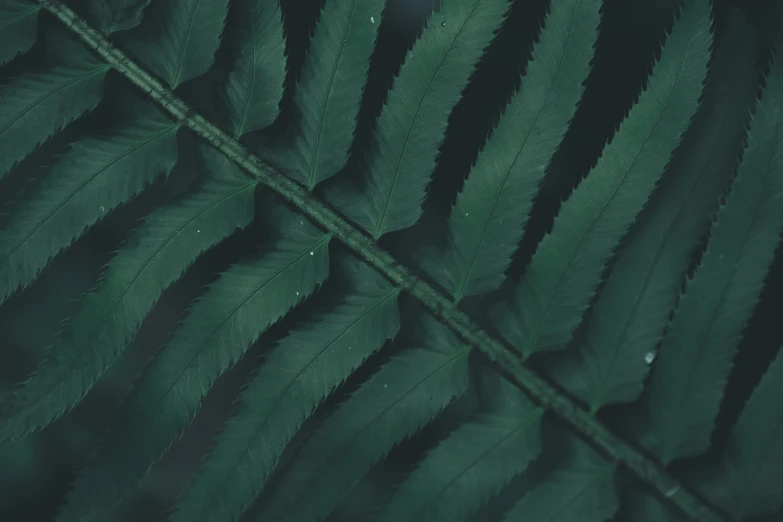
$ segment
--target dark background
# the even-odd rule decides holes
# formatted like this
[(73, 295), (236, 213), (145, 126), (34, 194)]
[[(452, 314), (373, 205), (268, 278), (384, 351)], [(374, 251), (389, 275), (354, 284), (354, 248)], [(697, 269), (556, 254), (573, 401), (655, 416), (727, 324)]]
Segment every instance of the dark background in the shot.
[[(45, 521), (56, 513), (74, 473), (111, 422), (116, 406), (128, 391), (136, 374), (181, 318), (189, 302), (232, 261), (252, 251), (264, 234), (255, 224), (200, 259), (183, 279), (166, 291), (130, 347), (76, 410), (40, 433), (0, 447), (0, 521)], [(605, 0), (603, 26), (583, 104), (545, 182), (535, 206), (526, 238), (511, 270), (519, 273), (538, 238), (548, 229), (560, 202), (596, 159), (599, 151), (633, 102), (652, 65), (665, 31), (671, 27), (678, 0)], [(31, 372), (60, 328), (78, 308), (78, 297), (95, 285), (103, 267), (140, 217), (185, 188), (194, 175), (192, 167), (183, 161), (169, 179), (111, 215), (53, 261), (35, 284), (0, 307), (0, 390), (9, 389)], [(508, 98), (516, 87), (548, 2), (541, 0), (517, 0), (510, 17), (453, 114), (420, 229), (423, 238), (431, 215), (441, 213), (453, 200), (484, 137), (497, 120)], [(223, 421), (260, 348), (253, 347), (241, 364), (219, 379), (193, 425), (153, 471), (141, 488), (118, 512), (117, 520), (162, 520), (209, 446), (210, 438)], [(431, 0), (388, 0), (360, 119), (360, 130), (355, 148), (360, 148), (404, 55), (433, 7)], [(729, 410), (741, 404), (783, 339), (783, 331), (778, 325), (783, 296), (783, 263), (778, 256), (760, 305), (748, 329), (732, 380)], [(16, 195), (30, 185), (49, 159), (80, 133), (98, 128), (110, 118), (111, 109), (102, 109), (74, 125), (0, 183), (0, 214), (10, 210)], [(772, 0), (715, 0), (716, 38), (720, 38), (724, 20), (742, 10), (756, 26), (762, 44), (758, 71), (764, 71), (773, 39), (783, 24), (783, 2)], [(321, 3), (317, 0), (282, 0), (289, 41), (289, 83), (295, 81)], [(203, 78), (182, 86), (183, 97), (212, 117), (213, 85), (226, 73), (219, 64)], [(387, 465), (404, 470), (440, 432), (437, 425), (425, 430), (402, 449), (394, 452)], [(252, 142), (275, 140), (286, 131), (284, 120), (250, 138)], [(330, 522), (360, 520), (360, 507), (345, 505)], [(0, 71), (1, 82), (36, 58), (35, 51)], [(107, 88), (112, 99), (128, 93), (120, 78), (113, 78)], [(382, 241), (393, 250), (400, 250), (394, 234)], [(42, 32), (57, 23), (42, 15)], [(77, 10), (86, 0), (69, 1)], [(384, 485), (383, 478), (369, 484)], [(287, 95), (283, 108), (291, 106)], [(193, 146), (184, 140), (181, 147)], [(724, 418), (719, 429), (728, 425)]]

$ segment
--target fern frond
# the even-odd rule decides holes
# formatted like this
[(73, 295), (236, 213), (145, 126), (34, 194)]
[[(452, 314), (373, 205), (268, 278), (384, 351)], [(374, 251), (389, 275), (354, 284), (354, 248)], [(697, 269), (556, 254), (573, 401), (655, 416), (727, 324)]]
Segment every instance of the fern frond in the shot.
[(87, 0), (86, 10), (90, 20), (97, 29), (107, 34), (110, 34), (122, 30), (132, 29), (141, 23), (144, 10), (149, 4), (151, 0)]
[(358, 262), (350, 266), (353, 291), (339, 305), (296, 328), (267, 356), (262, 366), (251, 379), (240, 399), (236, 414), (219, 435), (214, 449), (179, 504), (170, 521), (212, 521), (237, 520), (261, 489), (286, 446), (315, 407), (355, 370), (366, 358), (395, 336), (399, 328), (397, 301), (399, 291), (372, 269)]
[(458, 101), (480, 57), (504, 19), (509, 6), (508, 0), (449, 0), (442, 3), (439, 11), (429, 16), (428, 25), (414, 44), (392, 86), (377, 122), (373, 142), (366, 161), (365, 185), (360, 196), (339, 190), (335, 192), (336, 203), (345, 213), (377, 239), (386, 233), (409, 227), (419, 219), (426, 188), (434, 170), (438, 149), (444, 138), (449, 116)]
[(655, 194), (623, 248), (597, 300), (588, 325), (585, 342), (580, 350), (587, 380), (586, 400), (594, 412), (607, 404), (633, 401), (638, 397), (651, 366), (648, 360), (653, 358), (686, 274), (694, 250), (709, 228), (711, 216), (735, 169), (745, 133), (744, 129), (756, 92), (755, 66), (757, 51), (752, 25), (738, 9), (729, 15), (729, 26), (713, 57), (708, 84), (700, 111)]
[(0, 66), (4, 65), (20, 54), (26, 53), (36, 41), (38, 12), (40, 11), (40, 5), (24, 0), (5, 0), (0, 7), (0, 41), (4, 42), (0, 48)]
[(520, 390), (504, 380), (495, 371), (482, 374), (482, 408), (467, 422), (452, 433), (429, 453), (397, 491), (379, 519), (379, 522), (465, 520), (499, 492), (512, 478), (525, 470), (541, 451), (541, 422), (543, 411), (532, 403)]
[(733, 427), (720, 462), (720, 473), (713, 479), (723, 482), (725, 489), (711, 498), (733, 516), (735, 520), (743, 520), (769, 514), (783, 507), (783, 409), (779, 406), (783, 392), (783, 352), (780, 352), (752, 394), (737, 422)]
[(431, 270), (442, 285), (451, 292), (455, 300), (496, 289), (504, 279), (504, 273), (520, 240), (534, 197), (582, 96), (583, 84), (589, 72), (600, 20), (601, 0), (553, 0), (538, 42), (535, 46), (520, 89), (511, 100), (495, 131), (491, 135), (470, 172), (449, 218), (446, 262)]
[(607, 145), (597, 163), (564, 203), (554, 222), (553, 229), (541, 242), (521, 279), (513, 288), (510, 300), (497, 308), (493, 322), (506, 338), (526, 356), (540, 351), (560, 349), (569, 342), (599, 284), (603, 271), (619, 242), (647, 201), (698, 106), (711, 46), (711, 12), (708, 0), (689, 0), (665, 43), (660, 60), (655, 66), (647, 86), (611, 141)]
[(610, 520), (618, 509), (619, 502), (614, 480), (615, 467), (612, 462), (606, 461), (585, 443), (572, 435), (568, 435), (557, 448), (559, 464), (532, 487), (512, 509), (503, 517), (503, 522), (526, 522), (530, 521), (543, 522), (602, 522)]
[[(290, 215), (282, 208), (275, 207), (275, 214), (286, 216), (278, 228), (279, 237), (271, 249), (265, 251), (257, 258), (240, 261), (226, 271), (191, 308), (183, 322), (145, 371), (125, 405), (116, 424), (78, 478), (57, 522), (103, 521), (109, 510), (135, 488), (157, 459), (163, 454), (198, 411), (201, 401), (215, 380), (240, 358), (259, 335), (315, 290), (327, 277), (329, 269), (328, 245), (330, 237), (299, 217)], [(277, 221), (281, 219), (270, 215), (268, 219)]]
[[(0, 440), (12, 439), (46, 426), (77, 404), (128, 344), (164, 290), (178, 278), (202, 252), (229, 235), (237, 228), (246, 226), (253, 217), (253, 192), (256, 184), (219, 153), (203, 147), (203, 161), (209, 176), (197, 191), (153, 212), (135, 232), (110, 263), (98, 289), (85, 297), (79, 312), (36, 372), (0, 411)], [(131, 172), (152, 173), (155, 166), (137, 163), (133, 169), (119, 173), (120, 178), (131, 179)], [(166, 157), (166, 151), (151, 152), (146, 149), (145, 157), (158, 162)], [(94, 193), (89, 201), (99, 201)], [(173, 138), (169, 144), (176, 151)]]
[(39, 187), (28, 192), (18, 204), (0, 238), (0, 304), (15, 291), (30, 284), (56, 254), (66, 248), (90, 227), (114, 209), (140, 193), (160, 175), (169, 173), (178, 158), (176, 136), (179, 125), (171, 121), (155, 106), (146, 102), (135, 102), (135, 116), (128, 121), (119, 123), (102, 138), (85, 138), (77, 142), (49, 168)]
[(270, 126), (279, 114), (279, 104), (283, 95), (286, 66), (285, 43), (279, 0), (240, 0), (231, 6), (229, 14), (228, 35), (234, 57), (234, 61), (226, 82), (221, 89), (221, 99), (233, 135), (237, 136)]
[(358, 481), (396, 445), (419, 430), (457, 397), (463, 394), (468, 384), (468, 348), (460, 348), (460, 342), (441, 326), (432, 324), (432, 319), (425, 319), (424, 346), (408, 346), (388, 362), (329, 417), (307, 441), (290, 464), (282, 471), (279, 482), (264, 505), (257, 520), (285, 520), (291, 522), (315, 522), (327, 516)]
[(347, 162), (349, 149), (353, 141), (356, 121), (369, 68), (369, 61), (374, 48), (385, 0), (328, 0), (325, 5), (311, 42), (295, 92), (295, 104), (299, 113), (298, 121), (299, 125), (293, 152), (294, 171), (304, 185), (311, 190), (320, 182), (338, 173)]
[(137, 58), (154, 74), (173, 88), (206, 72), (213, 65), (214, 54), (218, 48), (227, 14), (228, 0), (166, 0), (155, 2), (148, 12), (155, 10), (154, 16), (145, 17), (144, 23), (127, 36), (127, 44)]
[(661, 346), (657, 363), (652, 373), (649, 388), (650, 417), (656, 441), (655, 453), (666, 465), (675, 459), (698, 454), (707, 449), (733, 360), (745, 327), (755, 307), (783, 230), (783, 60), (779, 59), (772, 66), (766, 87), (752, 119), (746, 148), (730, 193), (717, 215), (703, 258), (692, 279), (688, 283)]
[(109, 67), (80, 45), (65, 38), (47, 37), (45, 41), (46, 63), (38, 67), (24, 70), (0, 87), (0, 180), (4, 177), (14, 165), (28, 156), (41, 144), (59, 132), (68, 124), (95, 108), (102, 98), (104, 79)]

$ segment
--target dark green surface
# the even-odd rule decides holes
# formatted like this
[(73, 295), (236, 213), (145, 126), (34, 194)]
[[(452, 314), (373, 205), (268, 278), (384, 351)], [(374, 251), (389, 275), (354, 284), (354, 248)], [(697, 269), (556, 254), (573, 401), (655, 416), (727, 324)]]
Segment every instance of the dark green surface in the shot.
[(0, 1), (0, 411), (0, 520), (113, 521), (551, 521), (776, 520), (783, 515), (780, 345), (783, 267), (778, 245), (783, 225), (783, 64), (773, 53), (783, 11), (772, 2), (716, 0), (659, 1), (565, 0), (446, 0), (434, 6), (411, 0), (128, 0)]

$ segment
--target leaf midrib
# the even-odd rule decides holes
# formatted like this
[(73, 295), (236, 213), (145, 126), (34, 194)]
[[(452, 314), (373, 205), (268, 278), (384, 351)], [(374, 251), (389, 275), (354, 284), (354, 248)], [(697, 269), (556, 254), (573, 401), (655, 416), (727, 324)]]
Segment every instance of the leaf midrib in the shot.
[(180, 78), (185, 56), (187, 53), (187, 44), (192, 31), (193, 21), (195, 14), (198, 9), (201, 0), (196, 0), (196, 1), (190, 14), (182, 46), (180, 50), (178, 59), (172, 82), (172, 87), (177, 87), (180, 82)]
[[(512, 380), (544, 407), (550, 410), (576, 431), (582, 434), (613, 460), (621, 462), (634, 474), (651, 486), (678, 509), (695, 520), (721, 522), (726, 520), (714, 507), (692, 493), (645, 454), (616, 435), (575, 402), (520, 361), (514, 350), (506, 343), (491, 336), (454, 304), (450, 298), (413, 274), (402, 264), (381, 248), (367, 235), (338, 215), (319, 199), (252, 153), (238, 141), (194, 111), (162, 83), (119, 50), (101, 33), (89, 25), (71, 9), (56, 0), (37, 0), (40, 4), (74, 33), (113, 68), (155, 101), (174, 118), (184, 123), (194, 132), (246, 171), (256, 177), (300, 212), (330, 232), (351, 251), (419, 301), (437, 318), (473, 347), (482, 352)], [(666, 495), (675, 487), (678, 495)]]

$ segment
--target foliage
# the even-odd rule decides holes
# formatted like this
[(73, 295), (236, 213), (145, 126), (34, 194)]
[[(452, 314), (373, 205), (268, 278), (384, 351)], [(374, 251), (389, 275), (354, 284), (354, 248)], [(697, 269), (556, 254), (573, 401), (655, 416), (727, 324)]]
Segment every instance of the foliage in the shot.
[[(773, 305), (783, 219), (783, 64), (743, 12), (696, 0), (676, 5), (646, 77), (619, 119), (604, 115), (612, 131), (601, 137), (595, 93), (610, 1), (546, 0), (522, 72), (467, 161), (451, 143), (481, 86), (525, 3), (506, 0), (442, 0), (399, 62), (384, 54), (382, 43), (392, 19), (383, 0), (324, 0), (307, 32), (305, 56), (297, 55), (294, 0), (1, 0), (0, 10), (0, 204), (0, 312), (8, 313), (89, 236), (124, 213), (138, 213), (136, 220), (30, 374), (0, 389), (0, 462), (70, 420), (106, 386), (116, 385), (125, 395), (50, 518), (58, 522), (119, 520), (159, 467), (199, 425), (203, 408), (229, 379), (242, 381), (198, 465), (168, 507), (167, 521), (503, 521), (748, 520), (783, 514), (783, 355), (751, 359), (753, 322)], [(161, 315), (161, 303), (186, 287), (189, 304), (154, 354), (142, 348), (145, 327)], [(563, 183), (562, 171), (586, 127), (606, 141)], [(133, 356), (144, 360), (133, 386), (118, 377)], [(394, 71), (380, 98), (374, 93), (382, 70)], [(554, 183), (565, 196), (553, 208), (544, 205)], [(191, 279), (212, 258), (214, 278)], [(449, 161), (463, 169), (444, 182)], [(0, 473), (3, 483), (15, 472), (7, 464)], [(0, 360), (14, 357), (5, 345)]]

